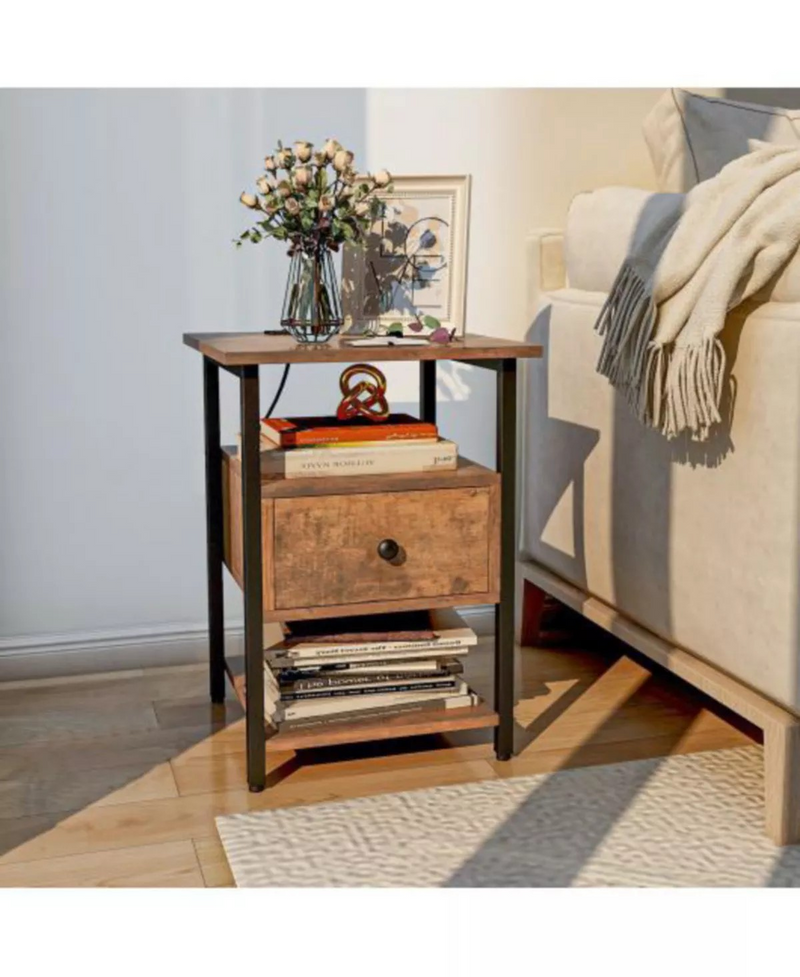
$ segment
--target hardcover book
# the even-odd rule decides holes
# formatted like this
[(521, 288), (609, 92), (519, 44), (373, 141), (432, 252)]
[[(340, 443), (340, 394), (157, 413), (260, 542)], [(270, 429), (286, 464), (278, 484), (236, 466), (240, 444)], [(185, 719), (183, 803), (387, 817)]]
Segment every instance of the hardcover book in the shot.
[(288, 479), (366, 474), (394, 474), (407, 472), (450, 471), (457, 469), (458, 449), (454, 442), (443, 439), (420, 439), (339, 444), (327, 444), (310, 447), (282, 448), (266, 438), (261, 437), (260, 467), (262, 476)]
[(463, 680), (453, 687), (438, 689), (420, 690), (390, 693), (390, 692), (360, 695), (352, 697), (332, 697), (286, 702), (274, 701), (265, 690), (265, 714), (274, 724), (290, 720), (348, 712), (354, 715), (361, 711), (388, 706), (412, 704), (420, 706), (456, 695), (466, 695), (469, 691), (467, 684)]
[(436, 674), (444, 670), (454, 673), (463, 671), (463, 665), (457, 658), (447, 657), (445, 658), (427, 658), (406, 660), (400, 659), (379, 659), (369, 663), (340, 661), (321, 665), (309, 663), (276, 669), (274, 676), (280, 685), (288, 684), (309, 679), (334, 679), (345, 676), (352, 676), (364, 679), (390, 672), (394, 675), (412, 674), (417, 676), (424, 674)]
[(436, 661), (432, 667), (414, 668), (414, 662), (401, 664), (412, 666), (406, 670), (396, 667), (390, 662), (365, 672), (358, 669), (332, 670), (325, 671), (286, 669), (278, 671), (277, 675), (265, 664), (265, 677), (270, 684), (275, 683), (281, 690), (294, 691), (322, 688), (339, 688), (411, 681), (431, 680), (459, 674), (463, 671), (463, 664), (455, 658)]
[(465, 626), (455, 610), (448, 608), (419, 612), (402, 612), (390, 614), (291, 622), (284, 625), (282, 639), (269, 644), (265, 650), (265, 660), (273, 667), (286, 667), (300, 662), (320, 664), (346, 660), (351, 663), (399, 658), (406, 659), (450, 654), (457, 650), (460, 655), (478, 642), (474, 630)]
[(386, 421), (376, 422), (361, 418), (341, 421), (334, 416), (286, 418), (262, 418), (261, 433), (282, 448), (296, 447), (348, 442), (435, 439), (438, 435), (436, 424), (422, 421), (408, 414), (390, 414)]
[(357, 714), (337, 712), (322, 716), (313, 716), (285, 721), (281, 726), (287, 730), (325, 727), (351, 723), (355, 720), (364, 721), (375, 719), (387, 719), (397, 715), (402, 715), (421, 710), (425, 711), (466, 708), (478, 705), (482, 701), (476, 693), (470, 691), (465, 694), (454, 695), (423, 703), (410, 703), (403, 705), (391, 705), (360, 710)]

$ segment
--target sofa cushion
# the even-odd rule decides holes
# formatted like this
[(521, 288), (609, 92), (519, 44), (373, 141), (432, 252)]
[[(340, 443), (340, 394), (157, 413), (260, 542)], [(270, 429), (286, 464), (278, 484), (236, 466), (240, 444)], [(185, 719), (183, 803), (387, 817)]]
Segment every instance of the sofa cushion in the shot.
[[(591, 292), (609, 292), (622, 262), (641, 235), (652, 227), (665, 210), (682, 206), (686, 195), (669, 193), (656, 194), (640, 189), (624, 187), (609, 187), (579, 194), (573, 199), (568, 213), (564, 243), (566, 274), (570, 287)], [(758, 297), (777, 302), (800, 302), (800, 252), (798, 252), (779, 275)]]
[(800, 111), (744, 103), (698, 95), (679, 89), (669, 89), (662, 96), (644, 120), (643, 127), (645, 137), (656, 172), (658, 187), (661, 191), (683, 192), (715, 175), (729, 162), (748, 152), (748, 139), (784, 144), (800, 144)]

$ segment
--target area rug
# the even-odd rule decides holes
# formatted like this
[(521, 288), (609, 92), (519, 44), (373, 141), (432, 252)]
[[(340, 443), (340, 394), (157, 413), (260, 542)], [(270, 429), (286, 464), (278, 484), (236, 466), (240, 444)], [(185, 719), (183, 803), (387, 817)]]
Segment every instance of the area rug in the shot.
[(561, 771), (549, 774), (477, 782), (216, 818), (219, 831), (237, 886), (503, 887), (640, 886), (800, 886), (800, 846), (778, 850), (763, 834), (762, 750), (757, 746)]

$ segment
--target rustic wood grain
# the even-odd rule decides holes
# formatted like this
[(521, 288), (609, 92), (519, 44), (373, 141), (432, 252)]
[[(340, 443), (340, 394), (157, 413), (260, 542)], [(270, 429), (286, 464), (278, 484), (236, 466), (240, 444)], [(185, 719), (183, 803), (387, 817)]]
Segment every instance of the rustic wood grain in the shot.
[(323, 363), (328, 362), (351, 363), (391, 361), (511, 359), (542, 357), (543, 349), (538, 345), (470, 334), (449, 344), (408, 347), (351, 347), (340, 337), (335, 337), (325, 344), (298, 344), (289, 336), (268, 336), (261, 333), (185, 333), (183, 343), (222, 365), (233, 366), (279, 363)]
[[(488, 568), (489, 546), (489, 490), (485, 488), (434, 489), (423, 492), (387, 492), (369, 495), (328, 496), (324, 499), (302, 498), (275, 500), (275, 609), (309, 605), (318, 606), (484, 593), (489, 590)], [(401, 558), (390, 563), (380, 557), (376, 548), (386, 538), (395, 539), (401, 548)]]

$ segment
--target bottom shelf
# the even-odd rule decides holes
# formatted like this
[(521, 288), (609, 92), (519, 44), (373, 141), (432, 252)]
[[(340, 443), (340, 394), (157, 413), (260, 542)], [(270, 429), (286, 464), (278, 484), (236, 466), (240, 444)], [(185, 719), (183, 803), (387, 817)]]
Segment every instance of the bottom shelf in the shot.
[[(268, 752), (283, 752), (360, 742), (448, 732), (497, 726), (499, 721), (498, 714), (482, 701), (477, 706), (455, 709), (421, 709), (396, 715), (353, 720), (323, 727), (280, 730), (268, 723), (265, 731), (267, 738), (266, 747)], [(239, 657), (226, 660), (226, 669), (237, 697), (245, 709), (246, 705), (243, 658)]]

